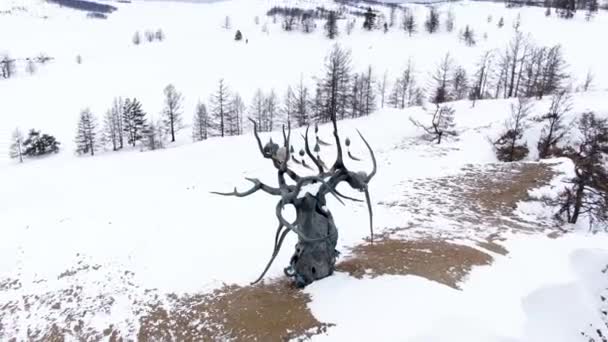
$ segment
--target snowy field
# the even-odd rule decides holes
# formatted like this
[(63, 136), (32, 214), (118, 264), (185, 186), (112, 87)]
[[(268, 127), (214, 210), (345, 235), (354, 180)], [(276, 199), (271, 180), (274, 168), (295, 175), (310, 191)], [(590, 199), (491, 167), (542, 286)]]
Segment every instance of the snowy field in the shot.
[[(116, 96), (137, 97), (150, 117), (159, 118), (163, 104), (163, 88), (171, 82), (184, 96), (184, 122), (189, 126), (197, 101), (207, 101), (221, 78), (249, 104), (256, 89), (274, 90), (280, 95), (303, 79), (309, 87), (323, 71), (324, 58), (336, 42), (326, 39), (320, 26), (315, 33), (285, 32), (264, 13), (273, 5), (338, 6), (322, 0), (236, 0), (203, 4), (144, 1), (111, 4), (119, 8), (105, 20), (88, 19), (85, 13), (55, 6), (40, 0), (2, 0), (0, 11), (13, 9), (12, 14), (0, 14), (0, 51), (22, 60), (43, 53), (55, 59), (29, 76), (20, 63), (18, 77), (0, 81), (0, 340), (28, 340), (27, 329), (47, 329), (52, 323), (68, 321), (66, 310), (37, 299), (79, 287), (85, 299), (77, 305), (92, 307), (76, 319), (97, 332), (112, 326), (127, 338), (136, 339), (142, 312), (137, 304), (154, 297), (168, 303), (167, 295), (206, 294), (227, 284), (245, 286), (258, 276), (271, 251), (276, 199), (262, 193), (242, 199), (213, 196), (210, 192), (250, 186), (243, 177), (256, 177), (268, 184), (276, 184), (276, 170), (258, 153), (252, 133), (192, 143), (190, 126), (179, 132), (177, 142), (160, 151), (142, 152), (136, 149), (77, 158), (73, 152), (78, 113), (88, 107), (100, 119)], [(302, 290), (312, 298), (307, 307), (318, 321), (334, 324), (310, 339), (322, 341), (381, 341), (588, 342), (580, 334), (603, 326), (600, 296), (608, 286), (608, 275), (601, 272), (608, 264), (608, 235), (588, 232), (585, 221), (564, 233), (547, 223), (553, 210), (536, 201), (518, 202), (510, 217), (527, 221), (527, 230), (479, 222), (477, 226), (446, 215), (438, 203), (428, 202), (434, 213), (415, 212), (385, 203), (413, 200), (423, 203), (433, 195), (433, 187), (411, 188), (412, 182), (429, 182), (462, 175), (467, 167), (482, 170), (498, 163), (489, 140), (496, 138), (510, 113), (511, 99), (454, 103), (458, 136), (437, 147), (418, 139), (422, 132), (411, 123), (410, 116), (421, 120), (426, 114), (420, 106), (402, 110), (385, 108), (361, 119), (339, 121), (341, 136), (353, 139), (352, 153), (364, 160), (347, 162), (350, 169), (370, 171), (371, 163), (355, 129), (361, 130), (376, 152), (379, 172), (370, 185), (376, 233), (395, 231), (399, 239), (440, 239), (482, 250), (494, 260), (490, 265), (476, 266), (455, 288), (417, 275), (384, 275), (359, 279), (341, 271)], [(372, 66), (378, 78), (386, 72), (391, 84), (411, 59), (422, 85), (446, 53), (471, 73), (483, 51), (504, 48), (512, 36), (512, 23), (521, 15), (521, 29), (540, 45), (562, 44), (574, 90), (582, 84), (589, 69), (596, 76), (589, 92), (574, 92), (571, 120), (587, 110), (608, 116), (608, 50), (595, 38), (608, 30), (608, 13), (602, 11), (588, 23), (581, 14), (569, 21), (545, 16), (543, 8), (506, 8), (501, 4), (463, 1), (438, 6), (442, 13), (450, 9), (455, 13), (455, 30), (430, 35), (421, 29), (412, 37), (395, 27), (387, 33), (362, 31), (360, 17), (352, 35), (342, 32), (337, 41), (351, 51), (355, 72)], [(15, 127), (40, 129), (56, 136), (62, 144), (60, 154), (19, 164), (7, 157), (10, 136)], [(349, 248), (363, 243), (368, 234), (367, 209), (363, 203), (342, 204), (327, 198), (341, 235), (337, 244), (347, 259)], [(555, 173), (553, 181), (530, 187), (530, 196), (555, 195), (564, 185), (560, 180), (574, 172), (568, 160), (544, 160)], [(290, 236), (266, 277), (271, 281), (282, 277), (297, 238)], [(162, 29), (167, 37), (163, 42), (132, 44), (133, 33)], [(531, 150), (527, 162), (536, 160), (540, 124), (532, 124), (525, 137)], [(457, 35), (467, 24), (476, 31), (478, 44), (468, 48)], [(493, 238), (509, 252), (499, 254), (476, 244)], [(534, 116), (547, 111), (551, 98), (533, 102)], [(420, 25), (425, 20), (426, 6), (410, 5)], [(94, 310), (97, 299), (113, 298), (102, 313)], [(234, 30), (240, 29), (249, 43), (235, 43)], [(330, 125), (321, 125), (322, 139), (331, 141)], [(227, 14), (231, 17), (232, 30), (220, 28)], [(324, 161), (334, 158), (332, 149), (323, 149)], [(261, 137), (281, 141), (279, 131)], [(63, 331), (66, 340), (77, 340), (71, 331)], [(345, 188), (340, 190), (356, 198), (362, 196)], [(504, 16), (505, 26), (499, 29), (495, 23)], [(311, 172), (294, 165), (302, 175)]]

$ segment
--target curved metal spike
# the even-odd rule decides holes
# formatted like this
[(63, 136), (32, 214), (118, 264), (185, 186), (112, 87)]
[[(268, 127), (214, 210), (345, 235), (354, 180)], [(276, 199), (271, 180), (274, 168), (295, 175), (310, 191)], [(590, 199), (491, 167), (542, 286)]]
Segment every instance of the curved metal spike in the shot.
[(367, 176), (366, 183), (370, 181), (374, 176), (376, 174), (377, 168), (377, 162), (375, 156), (371, 147), (367, 141), (363, 136), (359, 130), (357, 130), (358, 133), (361, 138), (368, 149), (371, 155), (373, 164), (373, 168), (371, 173)]
[(307, 126), (305, 133), (304, 137), (303, 138), (305, 142), (305, 149), (306, 153), (308, 156), (313, 162), (317, 167), (317, 168), (320, 174), (324, 172), (324, 168), (314, 156), (310, 149), (308, 138), (309, 126)]
[(365, 191), (365, 195), (368, 208), (369, 216), (370, 231), (371, 237), (371, 243), (372, 245), (374, 241), (373, 222), (373, 213), (371, 203), (371, 201), (368, 189), (366, 187)]
[(282, 224), (279, 224), (279, 225), (276, 231), (275, 235), (273, 251), (275, 251), (276, 250), (279, 238), (281, 232), (284, 227)]
[(287, 229), (281, 234), (281, 235), (278, 241), (278, 244), (273, 253), (270, 259), (262, 273), (255, 281), (250, 284), (253, 285), (257, 283), (262, 280), (262, 279), (265, 275), (274, 261), (279, 252), (283, 242), (286, 236), (289, 232), (291, 230)]
[(322, 140), (318, 137), (317, 136), (317, 141), (320, 145), (325, 146), (331, 146), (331, 144), (326, 142)]
[(348, 155), (350, 159), (357, 161), (361, 161), (362, 160), (352, 155), (350, 151), (348, 151)]
[(305, 160), (302, 160), (302, 165), (306, 168), (310, 170), (315, 170), (307, 164), (306, 164)]

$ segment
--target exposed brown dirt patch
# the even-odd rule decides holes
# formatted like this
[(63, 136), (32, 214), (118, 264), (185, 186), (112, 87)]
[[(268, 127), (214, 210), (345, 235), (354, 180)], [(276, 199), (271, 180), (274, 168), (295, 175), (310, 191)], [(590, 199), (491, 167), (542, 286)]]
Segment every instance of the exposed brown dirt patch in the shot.
[(492, 260), (491, 256), (474, 248), (443, 241), (434, 240), (406, 241), (391, 239), (384, 239), (370, 244), (359, 245), (352, 250), (353, 257), (337, 265), (338, 270), (346, 272), (355, 277), (389, 275), (417, 275), (449, 286), (457, 289), (458, 285), (474, 266), (491, 264)]
[(316, 320), (307, 307), (310, 298), (300, 290), (294, 288), (286, 280), (267, 284), (242, 287), (233, 285), (224, 287), (209, 294), (175, 298), (170, 310), (154, 304), (150, 313), (140, 319), (141, 326), (138, 336), (138, 341), (165, 340), (192, 341), (230, 340), (239, 341), (281, 341), (323, 333), (329, 325)]
[(540, 163), (506, 163), (481, 166), (472, 165), (464, 168), (460, 174), (438, 178), (416, 180), (404, 183), (406, 194), (403, 199), (396, 201), (382, 201), (378, 203), (390, 207), (399, 207), (412, 216), (416, 225), (435, 226), (434, 217), (440, 217), (452, 227), (464, 229), (468, 233), (479, 233), (480, 237), (506, 229), (513, 229), (522, 231), (535, 231), (553, 227), (553, 222), (528, 221), (514, 214), (519, 202), (537, 200), (529, 196), (529, 190), (547, 185), (556, 176), (550, 164)]
[[(475, 186), (465, 188), (464, 197), (477, 202), (480, 207), (490, 212), (500, 212), (508, 215), (512, 210), (516, 208), (518, 202), (531, 199), (528, 193), (529, 189), (538, 188), (548, 184), (554, 178), (555, 173), (548, 164), (538, 163), (519, 163), (514, 165), (508, 164), (502, 164), (492, 172), (478, 173)], [(474, 170), (474, 168), (470, 168), (468, 172)]]

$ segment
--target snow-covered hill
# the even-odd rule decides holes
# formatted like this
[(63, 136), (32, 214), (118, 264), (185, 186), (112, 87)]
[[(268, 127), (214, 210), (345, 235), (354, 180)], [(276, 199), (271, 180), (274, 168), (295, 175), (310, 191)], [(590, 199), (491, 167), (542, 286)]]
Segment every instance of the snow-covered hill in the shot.
[[(178, 142), (155, 152), (106, 152), (94, 157), (75, 157), (73, 142), (79, 111), (88, 107), (100, 118), (117, 96), (139, 98), (150, 117), (160, 117), (164, 87), (171, 82), (183, 93), (186, 124), (199, 100), (207, 101), (221, 79), (249, 103), (256, 89), (283, 91), (303, 78), (309, 86), (322, 71), (324, 58), (335, 42), (324, 38), (321, 27), (311, 35), (284, 32), (264, 13), (273, 5), (338, 6), (326, 1), (237, 0), (205, 4), (140, 1), (111, 3), (119, 9), (105, 20), (86, 18), (86, 13), (58, 7), (40, 0), (12, 0), (0, 3), (0, 10), (22, 8), (0, 16), (0, 51), (22, 60), (43, 53), (55, 59), (29, 76), (20, 62), (16, 78), (0, 81), (0, 148), (6, 149), (13, 128), (37, 128), (53, 134), (63, 143), (60, 154), (19, 164), (0, 153), (0, 340), (50, 339), (56, 337), (110, 340), (115, 336), (153, 340), (165, 332), (175, 340), (188, 340), (176, 331), (208, 331), (207, 339), (273, 340), (266, 335), (245, 335), (225, 322), (254, 319), (238, 310), (259, 294), (241, 297), (224, 307), (203, 297), (230, 283), (245, 288), (259, 274), (270, 253), (276, 223), (274, 213), (276, 199), (260, 193), (244, 199), (217, 197), (209, 192), (248, 187), (244, 177), (256, 177), (270, 185), (276, 182), (275, 168), (260, 156), (252, 134), (191, 143), (189, 127), (179, 133)], [(402, 110), (385, 108), (361, 119), (339, 121), (342, 136), (353, 139), (352, 153), (363, 161), (348, 160), (348, 168), (366, 170), (372, 167), (355, 129), (360, 129), (378, 154), (378, 173), (371, 185), (376, 230), (387, 239), (424, 242), (426, 247), (411, 248), (426, 257), (408, 259), (404, 271), (364, 269), (361, 279), (347, 267), (348, 259), (373, 262), (358, 255), (355, 246), (366, 246), (367, 210), (363, 203), (340, 204), (333, 198), (327, 200), (340, 232), (338, 247), (344, 254), (339, 272), (306, 288), (301, 294), (309, 300), (301, 306), (325, 327), (316, 332), (284, 319), (296, 306), (255, 306), (254, 314), (277, 323), (259, 326), (296, 338), (307, 335), (314, 340), (467, 341), (584, 341), (580, 334), (602, 326), (599, 295), (608, 285), (608, 278), (600, 271), (608, 264), (607, 235), (588, 233), (583, 224), (564, 235), (551, 220), (552, 211), (534, 196), (557, 193), (573, 166), (563, 159), (533, 163), (541, 125), (535, 122), (525, 135), (532, 152), (527, 161), (512, 167), (497, 163), (489, 139), (495, 139), (510, 111), (511, 100), (483, 100), (472, 107), (469, 101), (455, 102), (457, 136), (438, 147), (424, 142), (409, 117), (422, 120), (426, 114), (420, 106)], [(574, 87), (582, 83), (589, 69), (596, 75), (592, 91), (575, 93), (571, 120), (586, 110), (608, 115), (608, 52), (594, 39), (608, 28), (608, 15), (602, 11), (589, 23), (580, 15), (569, 21), (545, 16), (542, 8), (505, 9), (503, 4), (464, 1), (440, 5), (441, 11), (454, 10), (456, 30), (431, 35), (421, 31), (412, 37), (399, 30), (366, 32), (357, 27), (350, 36), (343, 32), (337, 42), (352, 51), (354, 70), (361, 71), (370, 64), (378, 77), (386, 71), (391, 83), (411, 58), (422, 84), (446, 52), (471, 72), (484, 50), (504, 47), (512, 36), (511, 24), (521, 14), (522, 29), (541, 45), (562, 44)], [(267, 276), (267, 284), (279, 283), (296, 239), (291, 235)], [(166, 34), (166, 41), (132, 45), (132, 34), (161, 28)], [(444, 243), (482, 255), (483, 261), (452, 257)], [(477, 32), (478, 45), (468, 48), (457, 35), (468, 24)], [(514, 185), (513, 180), (522, 185), (519, 192), (495, 199), (497, 191)], [(533, 102), (533, 114), (545, 113), (551, 98)], [(411, 5), (420, 24), (428, 11), (423, 5)], [(325, 141), (331, 141), (331, 126), (320, 125), (320, 132)], [(249, 43), (235, 43), (234, 30), (240, 29)], [(231, 17), (232, 30), (220, 28), (227, 14)], [(335, 157), (331, 148), (322, 149), (324, 161)], [(205, 324), (224, 320), (217, 332)], [(281, 141), (279, 131), (261, 136)], [(199, 313), (201, 303), (209, 303), (210, 310)], [(504, 16), (505, 26), (499, 29), (495, 23)], [(292, 166), (303, 175), (310, 172), (296, 165)], [(300, 296), (294, 289), (283, 297)], [(445, 270), (432, 261), (437, 255)]]

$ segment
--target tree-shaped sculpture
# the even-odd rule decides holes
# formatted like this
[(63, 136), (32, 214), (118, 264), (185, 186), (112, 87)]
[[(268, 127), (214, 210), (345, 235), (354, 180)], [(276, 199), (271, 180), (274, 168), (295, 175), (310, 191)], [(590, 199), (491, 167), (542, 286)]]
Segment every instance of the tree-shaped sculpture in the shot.
[[(250, 195), (260, 190), (272, 195), (280, 196), (276, 209), (276, 215), (279, 223), (275, 236), (272, 255), (262, 274), (252, 284), (259, 282), (264, 276), (276, 257), (286, 236), (290, 231), (297, 234), (298, 242), (295, 247), (295, 252), (291, 259), (289, 266), (283, 270), (286, 275), (294, 278), (295, 285), (302, 288), (316, 280), (329, 276), (333, 273), (338, 252), (336, 248), (338, 233), (332, 215), (326, 206), (326, 197), (329, 193), (334, 196), (344, 205), (343, 199), (361, 202), (363, 201), (343, 195), (335, 188), (344, 181), (351, 187), (364, 193), (368, 207), (371, 240), (373, 244), (373, 220), (371, 203), (368, 188), (369, 183), (376, 173), (377, 168), (375, 156), (369, 144), (360, 132), (358, 133), (370, 152), (373, 163), (373, 169), (370, 173), (349, 171), (344, 164), (341, 144), (338, 132), (335, 115), (332, 119), (334, 137), (337, 150), (336, 162), (328, 169), (320, 159), (319, 155), (315, 156), (310, 149), (308, 138), (308, 126), (303, 137), (306, 154), (319, 172), (315, 176), (300, 176), (288, 166), (290, 160), (306, 167), (304, 151), (300, 151), (301, 162), (292, 155), (294, 151), (290, 144), (291, 132), (289, 125), (287, 131), (283, 128), (283, 146), (281, 147), (271, 140), (263, 147), (258, 132), (257, 124), (253, 119), (254, 133), (260, 151), (264, 158), (271, 160), (278, 173), (278, 188), (265, 185), (257, 179), (247, 178), (253, 184), (252, 188), (244, 192), (234, 191), (229, 193), (213, 192), (220, 195), (242, 197)], [(294, 205), (296, 213), (295, 222), (288, 222), (281, 213), (286, 205)], [(294, 184), (288, 184), (285, 175), (292, 180)], [(346, 146), (350, 146), (350, 140), (346, 138)]]

